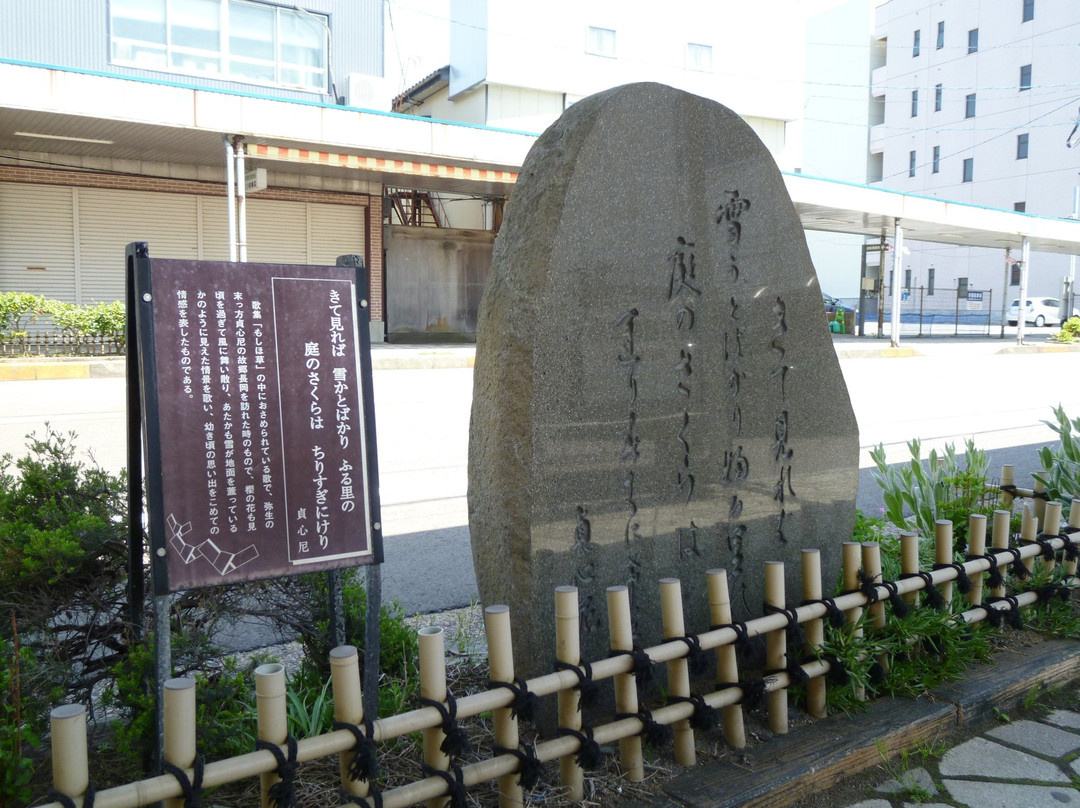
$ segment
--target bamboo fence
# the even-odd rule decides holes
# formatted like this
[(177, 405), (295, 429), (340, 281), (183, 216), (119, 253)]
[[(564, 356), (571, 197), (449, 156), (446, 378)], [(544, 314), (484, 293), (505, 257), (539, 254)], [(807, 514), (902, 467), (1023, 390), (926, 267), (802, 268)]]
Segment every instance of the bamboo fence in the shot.
[[(1061, 503), (1042, 502), (1043, 532), (1032, 508), (1024, 506), (1021, 534), (1010, 547), (1010, 510), (997, 510), (990, 521), (990, 548), (986, 547), (988, 518), (979, 514), (970, 516), (967, 562), (953, 563), (952, 523), (939, 521), (934, 539), (938, 562), (931, 571), (919, 570), (916, 533), (901, 533), (902, 576), (897, 581), (883, 581), (878, 543), (843, 543), (843, 594), (823, 599), (819, 550), (802, 550), (802, 605), (789, 606), (782, 562), (765, 563), (765, 615), (733, 624), (726, 570), (718, 569), (706, 573), (712, 628), (691, 636), (684, 632), (680, 581), (669, 577), (659, 583), (664, 642), (643, 650), (633, 647), (628, 588), (619, 585), (606, 590), (612, 655), (586, 664), (580, 658), (577, 589), (566, 585), (555, 589), (557, 671), (525, 681), (515, 676), (508, 606), (496, 605), (484, 609), (491, 682), (507, 684), (456, 699), (447, 693), (443, 629), (433, 626), (419, 629), (421, 708), (369, 721), (363, 713), (357, 649), (351, 646), (336, 647), (330, 654), (336, 728), (331, 732), (297, 740), (287, 736), (285, 671), (278, 663), (262, 665), (254, 670), (259, 748), (245, 755), (204, 763), (196, 755), (194, 680), (170, 679), (164, 687), (164, 774), (95, 792), (89, 776), (85, 709), (80, 704), (57, 707), (51, 713), (54, 800), (45, 807), (137, 808), (165, 800), (167, 808), (196, 804), (200, 791), (258, 776), (262, 783), (262, 805), (286, 808), (289, 780), (297, 764), (339, 755), (343, 801), (358, 808), (463, 805), (467, 788), (496, 779), (503, 808), (524, 806), (523, 786), (542, 764), (557, 760), (564, 797), (571, 802), (583, 800), (583, 771), (599, 759), (599, 745), (618, 744), (621, 772), (628, 781), (643, 780), (642, 739), (667, 739), (679, 766), (694, 766), (695, 729), (721, 721), (725, 742), (736, 748), (746, 745), (742, 711), (750, 693), (765, 694), (771, 731), (787, 733), (787, 688), (806, 682), (809, 714), (824, 717), (826, 676), (840, 662), (815, 654), (823, 641), (823, 620), (841, 612), (851, 629), (866, 609), (869, 624), (884, 625), (887, 601), (916, 601), (921, 590), (948, 609), (954, 582), (970, 580), (965, 610), (953, 613), (955, 620), (970, 624), (1023, 609), (1047, 595), (1033, 590), (1008, 596), (1005, 583), (1011, 565), (1063, 567), (1075, 585), (1080, 534), (1080, 500), (1073, 499), (1068, 527), (1061, 526)], [(423, 734), (424, 777), (380, 793), (373, 777), (379, 744), (416, 731)], [(559, 733), (525, 749), (520, 743), (518, 723), (530, 702), (557, 693)], [(492, 756), (464, 766), (456, 763), (462, 729), (456, 722), (490, 712), (494, 719)], [(579, 704), (584, 682), (614, 679), (615, 713), (606, 723), (584, 728)], [(767, 651), (766, 668), (755, 681), (740, 680), (734, 643), (763, 636)], [(668, 702), (650, 711), (639, 702), (638, 681), (657, 664), (667, 666)], [(710, 651), (716, 684), (710, 693), (693, 693), (689, 665), (698, 651)], [(797, 623), (805, 628), (806, 644), (803, 660), (789, 659), (786, 631)], [(994, 567), (999, 573), (987, 599), (982, 577)]]
[(125, 343), (123, 338), (97, 335), (52, 332), (0, 338), (0, 356), (6, 357), (51, 356), (113, 356), (125, 354)]

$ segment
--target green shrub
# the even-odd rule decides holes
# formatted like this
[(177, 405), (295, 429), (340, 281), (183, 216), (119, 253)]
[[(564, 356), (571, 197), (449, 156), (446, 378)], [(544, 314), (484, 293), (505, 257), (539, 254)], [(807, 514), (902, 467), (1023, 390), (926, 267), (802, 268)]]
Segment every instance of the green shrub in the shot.
[(18, 292), (0, 292), (0, 339), (8, 338), (25, 334), (23, 327), (37, 321), (38, 317), (47, 311), (47, 301), (41, 296)]
[(1052, 337), (1053, 341), (1061, 343), (1071, 343), (1080, 338), (1080, 317), (1071, 317), (1063, 323), (1058, 333)]
[(1070, 419), (1061, 405), (1053, 409), (1055, 421), (1044, 421), (1058, 436), (1059, 440), (1056, 445), (1043, 447), (1038, 451), (1043, 472), (1032, 476), (1042, 483), (1051, 500), (1061, 501), (1064, 515), (1068, 516), (1071, 508), (1072, 499), (1080, 493), (1080, 418)]

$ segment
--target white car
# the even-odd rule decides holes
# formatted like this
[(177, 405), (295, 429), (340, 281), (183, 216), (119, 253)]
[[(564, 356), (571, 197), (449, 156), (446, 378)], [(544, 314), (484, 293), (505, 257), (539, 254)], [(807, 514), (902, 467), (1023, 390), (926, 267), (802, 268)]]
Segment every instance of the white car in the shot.
[[(1027, 303), (1025, 323), (1039, 327), (1049, 324), (1060, 326), (1062, 321), (1060, 313), (1061, 301), (1055, 298), (1028, 298)], [(1018, 320), (1019, 300), (1014, 298), (1008, 311), (1007, 321), (1010, 326), (1015, 326)], [(1072, 316), (1080, 316), (1080, 311), (1074, 308)]]

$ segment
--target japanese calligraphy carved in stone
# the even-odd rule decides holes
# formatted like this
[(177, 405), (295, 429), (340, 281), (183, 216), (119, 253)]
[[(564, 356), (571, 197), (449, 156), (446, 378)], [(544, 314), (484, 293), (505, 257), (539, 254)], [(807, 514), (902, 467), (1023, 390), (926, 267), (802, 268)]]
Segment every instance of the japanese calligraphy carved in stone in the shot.
[(821, 548), (827, 591), (835, 581), (842, 540), (850, 540), (858, 475), (858, 430), (824, 317), (821, 294), (798, 218), (771, 155), (746, 123), (717, 103), (656, 84), (636, 84), (604, 92), (575, 104), (541, 136), (529, 154), (508, 206), (479, 315), (469, 459), (469, 516), (475, 565), (482, 601), (511, 606), (517, 666), (527, 675), (548, 671), (554, 655), (553, 588), (570, 583), (579, 588), (583, 657), (607, 656), (606, 586), (630, 586), (635, 635), (644, 647), (659, 641), (658, 578), (681, 578), (688, 632), (707, 630), (706, 569), (727, 568), (737, 620), (761, 614), (763, 561), (786, 561), (790, 601), (799, 601), (800, 549)]

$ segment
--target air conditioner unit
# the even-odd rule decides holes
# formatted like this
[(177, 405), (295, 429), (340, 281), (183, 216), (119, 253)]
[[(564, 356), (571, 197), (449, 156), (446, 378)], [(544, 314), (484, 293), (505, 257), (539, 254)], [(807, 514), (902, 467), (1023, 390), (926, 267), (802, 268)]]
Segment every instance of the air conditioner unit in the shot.
[(389, 111), (391, 107), (393, 94), (389, 83), (385, 78), (361, 74), (348, 74), (347, 79), (347, 85), (346, 102), (348, 106), (365, 108), (381, 111)]

